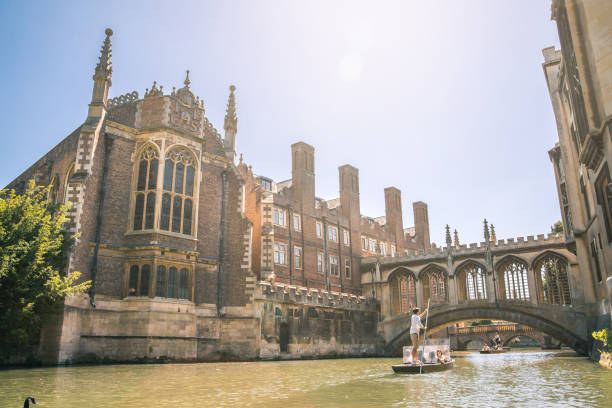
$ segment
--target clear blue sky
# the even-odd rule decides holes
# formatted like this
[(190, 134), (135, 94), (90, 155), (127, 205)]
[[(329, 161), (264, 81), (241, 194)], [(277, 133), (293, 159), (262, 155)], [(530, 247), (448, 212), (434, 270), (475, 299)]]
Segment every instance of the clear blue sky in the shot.
[(362, 214), (373, 216), (384, 215), (383, 187), (396, 186), (402, 190), (405, 226), (412, 226), (412, 201), (428, 202), (432, 240), (441, 245), (446, 223), (459, 230), (462, 243), (482, 241), (482, 218), (487, 217), (496, 227), (498, 238), (547, 233), (560, 216), (552, 168), (547, 152), (556, 142), (556, 128), (542, 70), (542, 48), (558, 43), (555, 25), (550, 19), (550, 1), (514, 0), (340, 2), (336, 1), (4, 1), (0, 3), (0, 86), (5, 96), (0, 100), (3, 147), (0, 157), (0, 185), (8, 183), (84, 121), (92, 87), (92, 76), (106, 27), (113, 28), (113, 97), (136, 89), (142, 95), (155, 79), (168, 91), (183, 84), (185, 68), (191, 70), (192, 90), (204, 99), (207, 115), (221, 132), (229, 84), (236, 84), (239, 125), (237, 148), (257, 173), (279, 180), (290, 178), (290, 144), (301, 140), (315, 146), (316, 195), (328, 199), (338, 197), (337, 166), (348, 163), (360, 168)]

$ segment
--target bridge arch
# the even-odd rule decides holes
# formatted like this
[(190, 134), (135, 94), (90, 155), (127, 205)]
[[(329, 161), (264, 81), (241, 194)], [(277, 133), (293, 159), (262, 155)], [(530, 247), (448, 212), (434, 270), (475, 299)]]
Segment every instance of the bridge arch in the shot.
[(502, 345), (504, 346), (508, 346), (512, 340), (517, 338), (524, 337), (528, 338), (538, 343), (541, 347), (546, 346), (542, 337), (535, 334), (523, 333), (517, 333), (506, 337), (507, 338), (502, 338)]
[[(491, 319), (509, 321), (532, 327), (565, 344), (581, 354), (587, 354), (589, 341), (584, 334), (586, 330), (584, 315), (577, 313), (569, 307), (561, 311), (558, 306), (541, 307), (543, 305), (518, 304), (514, 302), (501, 301), (497, 303), (481, 302), (473, 302), (457, 305), (443, 305), (432, 308), (428, 321), (428, 330), (435, 331), (466, 320)], [(387, 352), (392, 353), (401, 350), (401, 346), (409, 343), (410, 318), (407, 316), (400, 319), (394, 319), (385, 323), (393, 327), (385, 327), (386, 346)]]
[(391, 315), (395, 315), (403, 313), (409, 313), (412, 307), (417, 304), (416, 287), (416, 275), (409, 269), (402, 266), (401, 267), (395, 268), (389, 275), (387, 279), (391, 293)]

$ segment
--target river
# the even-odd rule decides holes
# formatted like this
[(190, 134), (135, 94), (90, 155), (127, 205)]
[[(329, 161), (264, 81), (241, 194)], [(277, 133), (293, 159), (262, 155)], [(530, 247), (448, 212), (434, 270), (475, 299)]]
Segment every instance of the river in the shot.
[(395, 375), (390, 368), (400, 359), (375, 358), (269, 362), (89, 366), (0, 370), (0, 407), (20, 408), (26, 395), (34, 395), (41, 408), (112, 407), (267, 407), (271, 408), (348, 407), (612, 407), (612, 372), (570, 352), (548, 352), (529, 350), (492, 355), (464, 352), (454, 353), (456, 367), (449, 371), (424, 375)]

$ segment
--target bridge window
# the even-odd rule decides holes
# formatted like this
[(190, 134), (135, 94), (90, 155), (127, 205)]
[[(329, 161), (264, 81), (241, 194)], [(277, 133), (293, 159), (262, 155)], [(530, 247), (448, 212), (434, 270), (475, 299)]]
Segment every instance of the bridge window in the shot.
[(528, 277), (527, 273), (528, 269), (526, 264), (518, 260), (510, 260), (502, 265), (500, 269), (503, 270), (503, 293), (505, 293), (505, 298), (509, 300), (527, 300), (530, 298), (529, 294)]
[(558, 255), (548, 254), (538, 262), (535, 269), (540, 278), (538, 287), (539, 297), (542, 302), (561, 305), (572, 305), (568, 280), (567, 270), (568, 266), (566, 260)]
[(483, 268), (476, 263), (470, 262), (462, 267), (458, 273), (461, 280), (460, 286), (465, 285), (465, 287), (461, 292), (464, 300), (480, 300), (487, 299), (486, 274)]
[(446, 278), (445, 273), (441, 270), (437, 268), (432, 268), (424, 274), (423, 282), (425, 299), (424, 299), (426, 303), (429, 298), (432, 303), (440, 303), (446, 301)]
[(395, 275), (391, 280), (391, 286), (392, 316), (401, 313), (409, 313), (413, 306), (416, 305), (416, 284), (414, 276), (412, 273), (401, 273)]

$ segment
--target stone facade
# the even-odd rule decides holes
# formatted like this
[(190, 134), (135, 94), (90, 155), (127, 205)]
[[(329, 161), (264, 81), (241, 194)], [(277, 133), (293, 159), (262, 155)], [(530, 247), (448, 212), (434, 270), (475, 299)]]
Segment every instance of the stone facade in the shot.
[(401, 191), (394, 187), (385, 188), (385, 202), (386, 216), (375, 218), (361, 215), (359, 196), (359, 169), (347, 164), (339, 167), (339, 198), (325, 200), (315, 196), (314, 148), (306, 143), (299, 142), (292, 145), (292, 179), (280, 182), (258, 175), (240, 158), (238, 168), (245, 181), (245, 212), (253, 224), (253, 238), (252, 267), (255, 274), (261, 279), (325, 290), (361, 294), (359, 267), (361, 257), (377, 253), (392, 256), (430, 248), (427, 204), (421, 202), (413, 203), (415, 227), (404, 230), (401, 203)]
[[(92, 98), (85, 122), (8, 186), (21, 193), (31, 178), (41, 185), (52, 185), (49, 201), (69, 203), (68, 228), (76, 237), (66, 274), (80, 271), (82, 280), (91, 281), (91, 289), (86, 295), (68, 299), (59, 307), (55, 321), (43, 329), (38, 358), (47, 363), (106, 361), (200, 361), (336, 355), (372, 354), (376, 349), (376, 303), (361, 298), (358, 273), (344, 280), (347, 293), (336, 293), (345, 287), (332, 278), (331, 291), (310, 290), (324, 287), (314, 269), (317, 243), (311, 246), (315, 219), (337, 224), (351, 232), (351, 242), (359, 243), (360, 219), (357, 195), (351, 230), (347, 216), (326, 218), (329, 212), (315, 207), (313, 175), (301, 174), (303, 187), (290, 191), (310, 197), (310, 207), (301, 212), (308, 234), (300, 237), (306, 274), (294, 281), (309, 288), (279, 286), (258, 282), (263, 257), (268, 257), (267, 242), (262, 252), (262, 230), (274, 229), (271, 224), (253, 215), (269, 209), (256, 195), (255, 179), (243, 163), (235, 165), (235, 142), (237, 126), (234, 85), (230, 87), (223, 138), (206, 117), (204, 102), (190, 90), (189, 70), (181, 87), (168, 93), (154, 81), (141, 98), (136, 91), (109, 100), (108, 96), (112, 78), (110, 29), (107, 32), (95, 71)], [(338, 247), (338, 256), (347, 256), (351, 268), (359, 268), (361, 250)], [(286, 229), (276, 229), (276, 238), (288, 240)], [(383, 236), (387, 227), (378, 225), (377, 236)]]
[(612, 264), (612, 185), (610, 173), (612, 158), (612, 34), (610, 27), (612, 20), (612, 3), (604, 0), (553, 0), (552, 5), (552, 18), (557, 24), (561, 46), (561, 51), (550, 47), (543, 50), (544, 60), (543, 67), (556, 119), (559, 141), (549, 152), (554, 167), (562, 218), (564, 223), (567, 246), (576, 253), (585, 303), (598, 304), (599, 316), (593, 328), (611, 327), (610, 300), (606, 292), (605, 281), (611, 276)]

